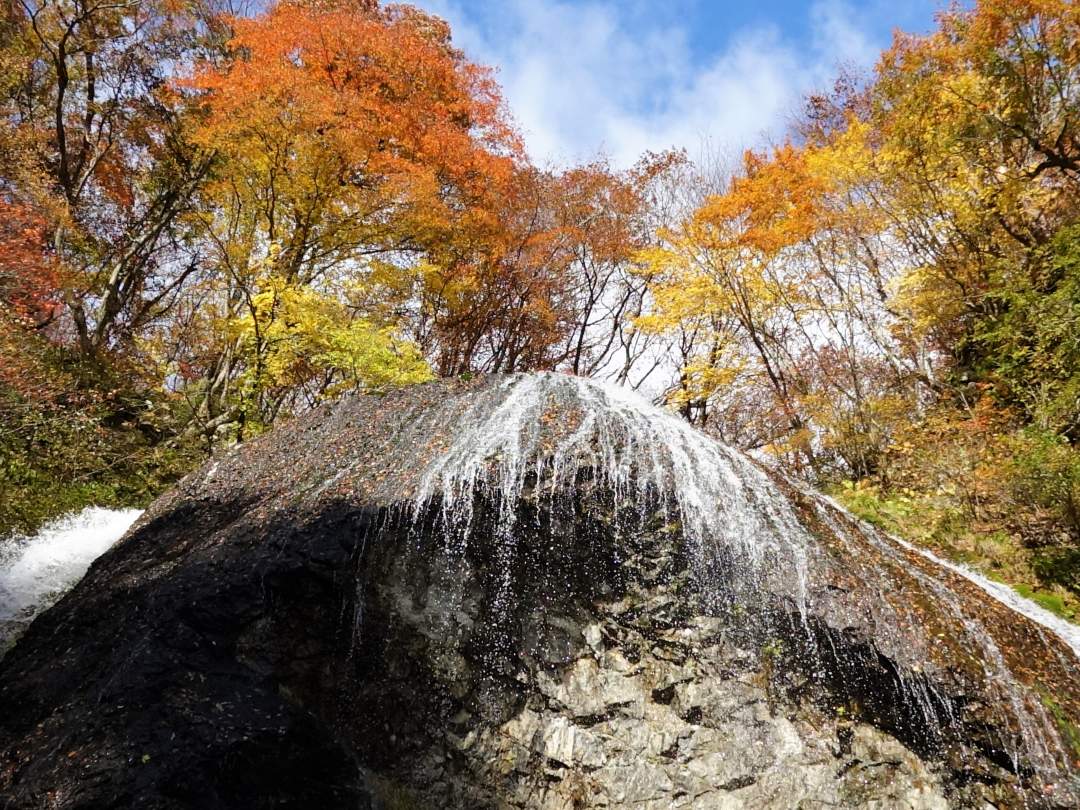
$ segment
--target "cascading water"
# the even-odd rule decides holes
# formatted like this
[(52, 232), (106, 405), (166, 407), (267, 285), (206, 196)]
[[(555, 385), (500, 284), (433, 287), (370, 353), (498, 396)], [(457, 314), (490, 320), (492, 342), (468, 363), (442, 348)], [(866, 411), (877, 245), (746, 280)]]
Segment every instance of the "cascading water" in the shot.
[[(1053, 780), (1071, 772), (1073, 754), (1063, 748), (1043, 687), (1019, 679), (1030, 632), (1016, 614), (1030, 617), (1069, 647), (1049, 644), (1064, 670), (1077, 674), (1078, 633), (1010, 592), (857, 522), (829, 499), (774, 474), (623, 388), (556, 374), (513, 375), (474, 394), (463, 413), (457, 400), (419, 413), (394, 440), (394, 454), (409, 456), (411, 447), (424, 448), (405, 465), (419, 471), (406, 513), (419, 526), (425, 514), (435, 513), (446, 549), (461, 551), (474, 528), (477, 493), (485, 493), (496, 514), (483, 530), (497, 545), (501, 566), (508, 573), (522, 533), (518, 508), (523, 498), (545, 499), (553, 510), (560, 494), (575, 490), (584, 471), (614, 495), (616, 511), (630, 509), (644, 519), (648, 504), (659, 504), (667, 518), (679, 526), (707, 604), (713, 594), (736, 592), (743, 605), (780, 595), (792, 609), (787, 618), (742, 612), (760, 638), (784, 637), (803, 649), (810, 676), (825, 680), (839, 667), (833, 638), (812, 632), (807, 615), (837, 610), (830, 600), (837, 578), (853, 576), (880, 594), (872, 603), (859, 605), (858, 622), (872, 629), (874, 646), (910, 665), (897, 673), (899, 695), (921, 719), (923, 740), (938, 747), (968, 734), (955, 704), (938, 682), (960, 677), (943, 649), (949, 648), (969, 662), (964, 676), (994, 695), (1004, 731), (994, 745), (1015, 769), (1041, 772), (1044, 790), (1060, 790)], [(1001, 613), (982, 616), (965, 606), (967, 584), (974, 584), (1007, 608), (1017, 627), (1002, 627)], [(496, 603), (511, 604), (509, 572), (499, 586)], [(433, 448), (425, 437), (440, 436), (452, 424), (455, 434)], [(925, 627), (932, 612), (936, 625)]]
[(928, 550), (919, 548), (898, 538), (889, 538), (894, 542), (929, 559), (937, 565), (955, 572), (964, 577), (1010, 609), (1049, 630), (1068, 645), (1073, 651), (1077, 659), (1080, 660), (1080, 626), (1063, 619), (1031, 600), (1021, 596), (1011, 587), (989, 579), (965, 566), (942, 559)]
[(678, 521), (686, 540), (693, 548), (702, 586), (709, 587), (706, 573), (722, 559), (758, 586), (765, 577), (792, 578), (803, 609), (811, 541), (786, 500), (773, 495), (768, 477), (744, 456), (707, 439), (684, 421), (657, 408), (625, 388), (553, 373), (512, 377), (491, 393), (497, 402), (481, 397), (458, 421), (463, 426), (446, 449), (425, 465), (412, 501), (413, 520), (434, 506), (441, 516), (444, 532), (456, 538), (467, 535), (473, 519), (474, 495), (479, 489), (492, 495), (499, 506), (495, 529), (502, 552), (513, 554), (517, 506), (526, 488), (540, 483), (540, 496), (549, 496), (549, 508), (560, 495), (574, 490), (581, 470), (590, 470), (613, 495), (615, 512), (630, 508), (641, 519), (654, 496), (671, 520)]
[(32, 536), (16, 535), (0, 541), (0, 653), (6, 650), (33, 618), (53, 604), (84, 575), (91, 563), (109, 548), (122, 536), (142, 512), (135, 509), (116, 510), (90, 507), (78, 513), (71, 514), (48, 523)]

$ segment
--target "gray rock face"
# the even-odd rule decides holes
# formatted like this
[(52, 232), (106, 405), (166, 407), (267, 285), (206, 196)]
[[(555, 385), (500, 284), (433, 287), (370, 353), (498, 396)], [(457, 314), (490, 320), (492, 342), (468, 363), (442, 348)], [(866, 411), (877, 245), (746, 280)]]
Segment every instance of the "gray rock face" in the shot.
[[(697, 614), (687, 578), (678, 576), (658, 587), (632, 587), (616, 600), (596, 605), (591, 615), (579, 619), (552, 611), (532, 619), (531, 645), (504, 696), (494, 684), (465, 691), (474, 698), (445, 724), (429, 723), (425, 751), (387, 781), (375, 779), (376, 796), (392, 797), (385, 806), (512, 807), (560, 810), (585, 807), (696, 808), (880, 807), (934, 810), (956, 804), (975, 806), (988, 789), (947, 791), (939, 772), (890, 735), (846, 716), (845, 707), (798, 705), (776, 690), (776, 679), (757, 653), (738, 648), (724, 620)], [(454, 627), (448, 628), (440, 605), (429, 611), (416, 606), (405, 569), (380, 590), (395, 649), (427, 650), (421, 657), (448, 661), (435, 690), (460, 691), (479, 676), (462, 660), (451, 663), (459, 640), (470, 633), (477, 617), (458, 612)], [(622, 561), (633, 583), (642, 582), (644, 556)], [(674, 561), (653, 559), (648, 567), (668, 566)], [(413, 745), (422, 730), (405, 735)], [(671, 610), (685, 599), (689, 609)]]
[(960, 577), (864, 528), (821, 499), (622, 394), (551, 375), (432, 384), (378, 399), (356, 397), (314, 412), (206, 466), (152, 506), (121, 542), (94, 564), (84, 581), (34, 622), (0, 666), (0, 808), (516, 808), (1075, 807), (1080, 685), (1072, 650)]

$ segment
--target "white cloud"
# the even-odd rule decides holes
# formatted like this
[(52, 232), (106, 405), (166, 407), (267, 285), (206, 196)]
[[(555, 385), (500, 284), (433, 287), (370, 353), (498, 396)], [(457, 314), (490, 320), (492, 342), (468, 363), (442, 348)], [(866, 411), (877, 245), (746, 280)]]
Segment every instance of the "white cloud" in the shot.
[(658, 26), (646, 34), (632, 28), (629, 15), (611, 0), (570, 3), (559, 0), (506, 0), (483, 26), (470, 19), (455, 0), (420, 0), (421, 5), (451, 22), (456, 42), (476, 61), (498, 67), (500, 83), (535, 161), (563, 163), (587, 159), (602, 151), (620, 165), (629, 165), (645, 150), (681, 147), (696, 155), (704, 144), (738, 150), (778, 136), (808, 90), (828, 85), (841, 64), (872, 64), (878, 49), (858, 25), (851, 7), (841, 0), (819, 0), (810, 7), (807, 22), (810, 35), (801, 47), (783, 39), (775, 28), (764, 26), (741, 30), (728, 37), (725, 46), (704, 64), (691, 61), (687, 30), (679, 25)]
[(835, 68), (837, 64), (850, 63), (867, 66), (875, 62), (880, 54), (880, 45), (874, 43), (864, 30), (859, 27), (852, 8), (839, 0), (824, 0), (811, 6), (810, 16), (813, 48), (819, 60), (821, 68)]

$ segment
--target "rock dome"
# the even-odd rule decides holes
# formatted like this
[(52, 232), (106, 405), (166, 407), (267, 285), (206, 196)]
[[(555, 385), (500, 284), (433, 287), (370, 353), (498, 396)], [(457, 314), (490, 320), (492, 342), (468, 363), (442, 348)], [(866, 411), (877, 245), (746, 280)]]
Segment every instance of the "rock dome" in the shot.
[(315, 410), (208, 464), (155, 504), (58, 604), (37, 618), (0, 665), (0, 808), (474, 808), (1073, 807), (1080, 803), (1080, 682), (1076, 641), (1013, 609), (962, 572), (861, 524), (827, 499), (620, 389), (553, 373), (431, 383), (378, 398), (357, 396)]

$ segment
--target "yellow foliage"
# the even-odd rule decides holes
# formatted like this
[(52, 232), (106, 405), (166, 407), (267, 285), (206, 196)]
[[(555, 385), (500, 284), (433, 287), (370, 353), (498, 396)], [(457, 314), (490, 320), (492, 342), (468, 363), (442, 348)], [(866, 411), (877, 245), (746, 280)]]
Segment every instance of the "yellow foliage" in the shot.
[(354, 388), (376, 391), (431, 379), (431, 371), (415, 344), (397, 338), (392, 328), (375, 326), (366, 319), (350, 317), (346, 307), (335, 297), (321, 293), (307, 286), (290, 284), (278, 275), (268, 275), (262, 281), (259, 291), (251, 299), (249, 312), (231, 325), (248, 362), (250, 387), (256, 391), (298, 386), (319, 375), (331, 375), (336, 381), (323, 391), (323, 396)]

